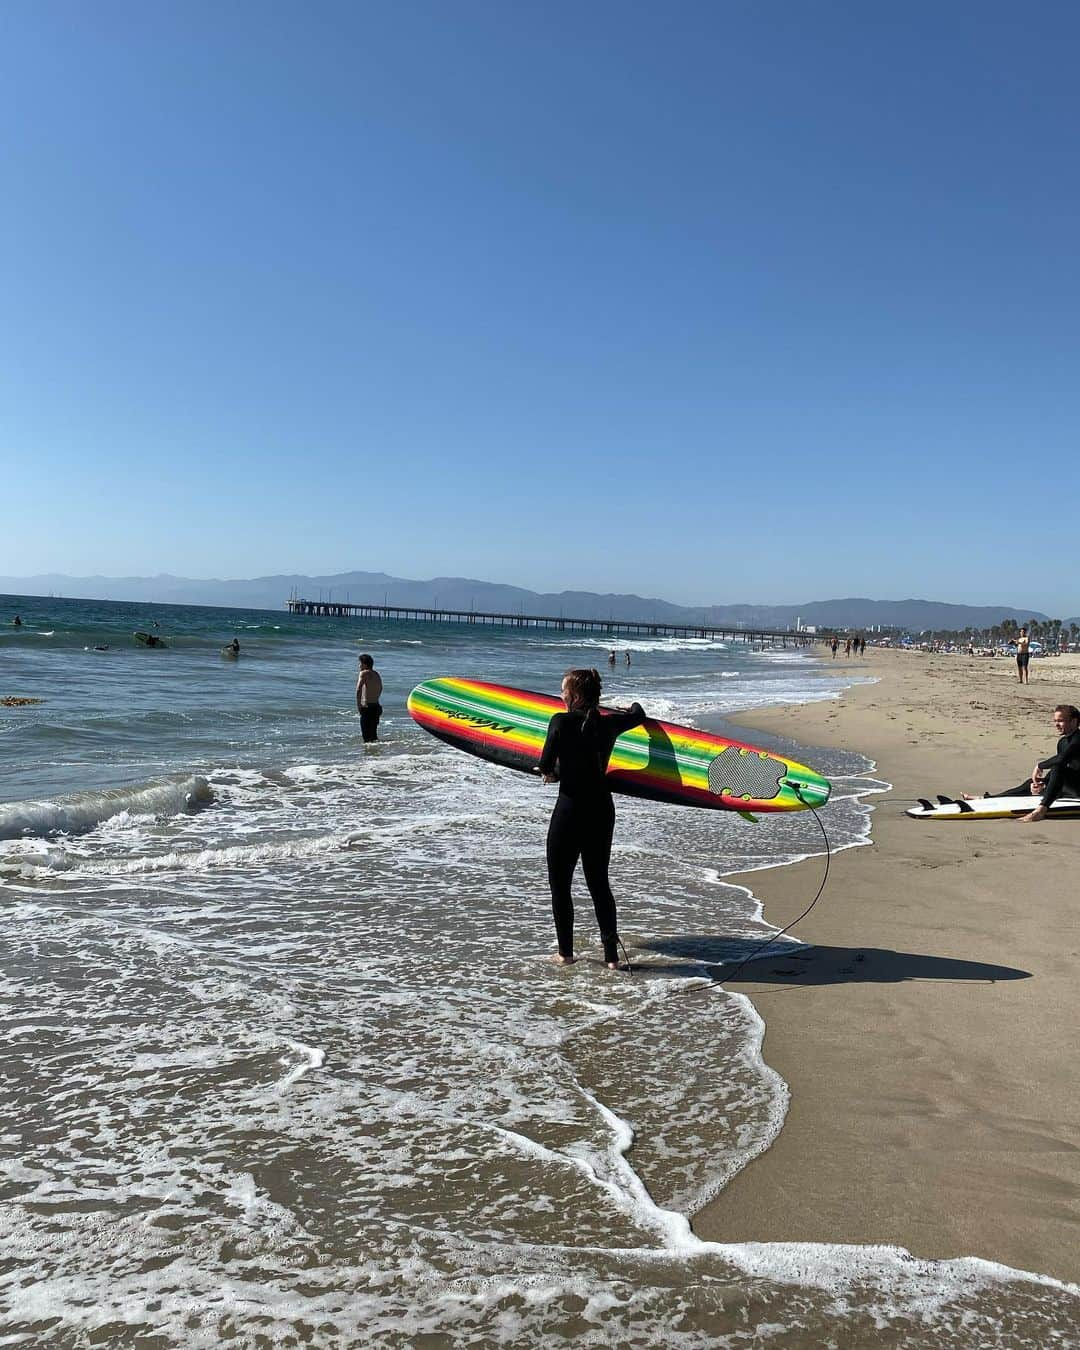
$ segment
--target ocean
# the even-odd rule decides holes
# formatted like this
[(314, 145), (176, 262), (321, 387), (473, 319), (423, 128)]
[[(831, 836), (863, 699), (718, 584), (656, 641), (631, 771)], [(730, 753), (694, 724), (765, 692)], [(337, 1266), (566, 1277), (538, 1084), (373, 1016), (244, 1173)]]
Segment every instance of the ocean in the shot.
[[(734, 710), (834, 697), (860, 673), (807, 652), (704, 640), (634, 639), (609, 675), (604, 640), (546, 632), (292, 617), (288, 613), (0, 597), (0, 695), (42, 702), (0, 709), (0, 873), (4, 921), (0, 1096), (0, 1345), (194, 1347), (387, 1345), (854, 1346), (1061, 1344), (1061, 1285), (970, 1258), (928, 1263), (887, 1247), (702, 1243), (692, 1216), (778, 1134), (788, 1105), (787, 1086), (761, 1057), (763, 1025), (750, 1000), (724, 989), (717, 966), (747, 954), (772, 931), (757, 897), (724, 876), (822, 853), (821, 833), (809, 812), (751, 824), (736, 816), (619, 799), (612, 878), (634, 974), (604, 969), (588, 897), (578, 883), (577, 966), (555, 968), (543, 839), (555, 789), (451, 750), (413, 725), (404, 704), (414, 684), (439, 675), (473, 676), (555, 693), (567, 666), (600, 665), (610, 702), (641, 701), (651, 715), (719, 730)], [(823, 819), (834, 850), (867, 842), (876, 779), (860, 754), (797, 750), (791, 752), (835, 781)], [(353, 699), (358, 652), (370, 651), (385, 682), (379, 744), (363, 746)], [(161, 635), (160, 649), (135, 644), (134, 629)], [(220, 656), (235, 635), (240, 660)]]

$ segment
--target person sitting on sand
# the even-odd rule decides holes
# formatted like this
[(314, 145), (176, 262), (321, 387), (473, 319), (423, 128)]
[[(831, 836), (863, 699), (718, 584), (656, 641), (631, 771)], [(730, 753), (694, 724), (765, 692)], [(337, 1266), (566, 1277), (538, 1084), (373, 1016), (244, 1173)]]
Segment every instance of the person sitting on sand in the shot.
[[(1072, 705), (1057, 705), (1053, 711), (1053, 721), (1059, 737), (1055, 755), (1035, 764), (1031, 777), (1021, 785), (1003, 791), (987, 793), (986, 797), (1020, 797), (1033, 795), (1041, 798), (1039, 805), (1019, 820), (1026, 822), (1035, 822), (1045, 819), (1053, 802), (1063, 795), (1080, 798), (1080, 709)], [(979, 799), (971, 794), (963, 794), (966, 801)]]

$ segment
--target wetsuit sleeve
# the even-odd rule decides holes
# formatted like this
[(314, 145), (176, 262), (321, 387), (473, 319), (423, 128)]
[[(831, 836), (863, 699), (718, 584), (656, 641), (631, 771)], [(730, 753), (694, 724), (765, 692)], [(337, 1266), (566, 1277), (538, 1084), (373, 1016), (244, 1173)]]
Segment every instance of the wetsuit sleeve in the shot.
[(1039, 767), (1045, 769), (1052, 769), (1075, 758), (1080, 757), (1080, 730), (1059, 739), (1056, 754), (1039, 763)]
[(627, 712), (612, 712), (603, 719), (605, 730), (611, 733), (613, 739), (625, 731), (642, 724), (646, 719), (646, 713), (640, 704), (635, 701)]
[(548, 729), (538, 768), (542, 775), (549, 776), (554, 773), (558, 758), (558, 750), (560, 730), (566, 714), (557, 713), (552, 716)]
[(1077, 779), (1080, 779), (1080, 731), (1073, 733), (1059, 741), (1058, 753), (1046, 761), (1040, 763), (1040, 767), (1051, 770), (1041, 797), (1041, 805), (1048, 808), (1061, 795), (1067, 782), (1074, 791)]

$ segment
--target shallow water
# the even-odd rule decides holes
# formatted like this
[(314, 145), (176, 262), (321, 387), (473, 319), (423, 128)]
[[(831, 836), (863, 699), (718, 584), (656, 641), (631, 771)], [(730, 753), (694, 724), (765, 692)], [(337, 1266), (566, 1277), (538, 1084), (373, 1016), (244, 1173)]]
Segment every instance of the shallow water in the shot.
[[(603, 969), (587, 899), (578, 912), (579, 965), (560, 971), (545, 959), (553, 944), (541, 855), (552, 789), (449, 750), (411, 724), (403, 701), (419, 679), (458, 673), (553, 690), (564, 667), (604, 660), (602, 643), (535, 634), (308, 620), (255, 612), (19, 601), (26, 628), (0, 640), (1, 693), (42, 697), (44, 704), (0, 713), (0, 874), (5, 912), (3, 1074), (0, 1080), (4, 1343), (177, 1345), (497, 1343), (674, 1344), (1047, 1344), (1080, 1328), (1075, 1293), (978, 1262), (922, 1264), (890, 1249), (707, 1245), (694, 1238), (688, 1218), (776, 1134), (786, 1109), (786, 1087), (759, 1057), (762, 1024), (747, 999), (727, 993), (706, 961), (741, 956), (769, 932), (753, 897), (721, 875), (821, 851), (816, 823), (806, 814), (750, 825), (737, 817), (620, 800), (613, 879), (634, 975)], [(711, 725), (734, 708), (835, 695), (845, 674), (792, 651), (757, 653), (716, 642), (640, 642), (609, 680), (611, 702), (639, 697), (653, 715)], [(865, 839), (870, 808), (854, 796), (876, 786), (858, 755), (817, 754), (810, 761), (837, 782), (823, 818), (835, 848)], [(352, 698), (357, 651), (367, 649), (386, 679), (381, 744), (363, 748)], [(169, 647), (154, 652), (130, 641), (156, 618)], [(217, 650), (236, 633), (242, 660), (222, 662)], [(709, 935), (699, 956), (685, 935)]]

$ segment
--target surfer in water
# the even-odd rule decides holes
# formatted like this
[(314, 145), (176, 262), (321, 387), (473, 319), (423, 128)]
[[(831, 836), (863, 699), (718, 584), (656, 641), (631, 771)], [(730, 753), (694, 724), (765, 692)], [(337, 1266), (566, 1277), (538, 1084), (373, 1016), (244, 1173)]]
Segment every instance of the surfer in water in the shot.
[(619, 969), (616, 907), (608, 874), (615, 819), (612, 795), (606, 781), (606, 767), (616, 738), (625, 731), (644, 722), (647, 714), (636, 701), (628, 711), (600, 714), (601, 679), (596, 669), (571, 669), (563, 678), (561, 692), (567, 711), (552, 715), (539, 765), (545, 783), (558, 782), (559, 792), (551, 817), (545, 847), (558, 949), (553, 959), (560, 964), (574, 963), (572, 881), (579, 858), (593, 903), (608, 969)]
[[(1040, 802), (1031, 812), (1018, 818), (1024, 822), (1037, 822), (1045, 819), (1053, 802), (1061, 796), (1080, 797), (1080, 709), (1072, 705), (1057, 705), (1053, 711), (1053, 722), (1059, 738), (1055, 754), (1035, 765), (1031, 777), (1022, 784), (1004, 791), (987, 793), (986, 797), (1022, 797), (1030, 795), (1040, 797)], [(979, 800), (977, 796), (963, 794), (965, 800)]]

